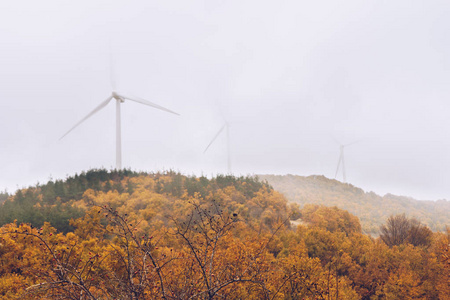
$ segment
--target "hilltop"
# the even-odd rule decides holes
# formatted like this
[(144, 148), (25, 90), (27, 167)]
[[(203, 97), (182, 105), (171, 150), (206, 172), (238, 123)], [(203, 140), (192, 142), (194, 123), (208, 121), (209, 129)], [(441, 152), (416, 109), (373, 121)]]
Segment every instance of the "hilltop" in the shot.
[(341, 209), (347, 210), (359, 218), (362, 226), (363, 232), (377, 237), (380, 225), (383, 224), (390, 215), (400, 214), (405, 213), (407, 216), (416, 218), (428, 226), (434, 231), (444, 231), (446, 226), (450, 224), (450, 202), (446, 200), (431, 201), (419, 200), (403, 196), (397, 196), (390, 194), (381, 197), (373, 192), (367, 192), (350, 184), (341, 182), (321, 176), (273, 175), (257, 175), (262, 180), (266, 180), (276, 190), (284, 194), (289, 201), (299, 204), (301, 208), (306, 204), (314, 204), (323, 205), (331, 207), (335, 206)]
[(44, 222), (48, 222), (58, 230), (65, 233), (73, 231), (74, 227), (69, 220), (83, 217), (90, 207), (97, 206), (110, 205), (116, 209), (128, 214), (132, 214), (141, 219), (154, 223), (168, 224), (167, 217), (176, 213), (184, 215), (187, 201), (192, 197), (209, 201), (222, 199), (223, 210), (238, 214), (249, 222), (262, 222), (266, 225), (285, 219), (289, 219), (289, 210), (287, 200), (266, 183), (258, 181), (254, 176), (238, 177), (226, 175), (219, 175), (211, 179), (204, 177), (186, 176), (173, 171), (152, 173), (136, 172), (128, 170), (112, 171), (94, 169), (69, 177), (64, 180), (51, 180), (45, 184), (41, 184), (17, 191), (14, 195), (10, 195), (0, 206), (0, 225), (16, 222), (21, 223), (28, 223), (36, 227), (42, 227)]

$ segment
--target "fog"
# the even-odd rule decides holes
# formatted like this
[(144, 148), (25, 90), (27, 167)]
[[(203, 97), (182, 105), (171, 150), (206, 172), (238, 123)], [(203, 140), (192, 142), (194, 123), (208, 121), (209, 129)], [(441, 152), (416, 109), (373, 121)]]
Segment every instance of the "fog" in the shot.
[[(379, 194), (392, 193), (422, 199), (450, 199), (450, 58), (449, 1), (175, 1), (2, 1), (0, 7), (0, 188), (10, 191), (53, 178), (62, 178), (90, 168), (115, 168), (115, 106), (114, 101), (59, 141), (61, 136), (112, 93), (111, 73), (118, 91), (141, 97), (179, 113), (180, 117), (130, 101), (122, 104), (122, 138), (123, 166), (135, 170), (152, 171), (173, 169), (185, 174), (210, 175), (227, 172), (227, 134), (221, 133), (205, 154), (204, 149), (225, 122), (229, 123), (232, 172), (236, 174), (274, 174), (323, 175), (334, 179), (340, 153), (338, 143), (353, 144), (345, 148), (346, 182)], [(342, 181), (342, 172), (336, 178)]]

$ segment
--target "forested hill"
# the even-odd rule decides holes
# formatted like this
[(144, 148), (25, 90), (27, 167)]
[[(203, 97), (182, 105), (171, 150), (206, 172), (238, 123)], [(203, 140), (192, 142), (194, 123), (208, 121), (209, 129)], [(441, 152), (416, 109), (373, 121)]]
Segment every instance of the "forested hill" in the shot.
[[(83, 217), (89, 208), (96, 205), (111, 205), (115, 208), (140, 216), (144, 219), (151, 217), (162, 219), (178, 210), (183, 216), (183, 205), (192, 197), (205, 199), (227, 197), (227, 209), (233, 213), (238, 213), (248, 220), (252, 219), (272, 222), (274, 216), (285, 215), (281, 219), (288, 219), (287, 200), (280, 194), (275, 192), (268, 184), (258, 181), (254, 176), (240, 177), (224, 175), (219, 175), (211, 179), (204, 177), (186, 176), (173, 171), (152, 173), (136, 172), (128, 170), (113, 170), (95, 169), (68, 177), (64, 180), (52, 180), (47, 183), (19, 190), (0, 205), (0, 226), (16, 221), (20, 223), (28, 223), (36, 227), (42, 227), (44, 222), (48, 222), (60, 231), (65, 233), (75, 230), (69, 220)], [(264, 190), (269, 194), (264, 200), (251, 200)]]
[(261, 180), (265, 180), (277, 190), (285, 195), (288, 200), (299, 204), (301, 207), (306, 204), (316, 204), (328, 206), (334, 206), (346, 210), (360, 218), (361, 224), (364, 232), (373, 235), (378, 235), (378, 231), (381, 224), (383, 224), (390, 215), (405, 213), (407, 216), (415, 218), (429, 226), (433, 231), (440, 231), (444, 230), (446, 225), (450, 225), (450, 202), (446, 200), (430, 201), (415, 200), (413, 198), (388, 194), (382, 197), (372, 192), (365, 192), (361, 189), (354, 186), (321, 176), (308, 176), (308, 177), (292, 175), (257, 175)]
[[(162, 299), (273, 299), (349, 299), (448, 299), (449, 288), (450, 228), (446, 233), (434, 232), (416, 220), (400, 215), (387, 219), (379, 239), (362, 233), (360, 220), (346, 210), (318, 205), (306, 205), (300, 210), (296, 204), (290, 204), (284, 196), (267, 183), (253, 176), (241, 177), (219, 175), (213, 178), (186, 176), (176, 172), (141, 173), (124, 170), (117, 171), (93, 170), (77, 175), (17, 191), (0, 205), (0, 299), (141, 299), (145, 300)], [(358, 189), (319, 177), (325, 186), (334, 184), (335, 198), (353, 192), (353, 201), (367, 194)], [(328, 194), (309, 188), (306, 198), (318, 198)], [(290, 220), (298, 220), (297, 226), (292, 226)], [(290, 177), (294, 182), (300, 178)], [(310, 184), (309, 178), (303, 185)]]

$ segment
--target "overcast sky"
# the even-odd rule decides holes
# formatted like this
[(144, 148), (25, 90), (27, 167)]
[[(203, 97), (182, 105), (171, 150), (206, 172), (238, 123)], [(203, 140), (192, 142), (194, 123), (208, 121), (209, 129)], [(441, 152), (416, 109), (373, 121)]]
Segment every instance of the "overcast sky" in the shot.
[(82, 124), (59, 142), (61, 136), (112, 93), (111, 68), (117, 91), (138, 96), (178, 112), (180, 117), (129, 101), (122, 104), (123, 165), (134, 170), (151, 171), (173, 169), (186, 174), (208, 175), (227, 172), (226, 134), (222, 133), (204, 155), (203, 151), (226, 120), (230, 125), (230, 145), (233, 174), (319, 174), (334, 179), (339, 156), (339, 142), (343, 144), (358, 142), (345, 149), (347, 182), (382, 195), (389, 192), (421, 199), (450, 199), (450, 2), (424, 0), (370, 1), (215, 1), (91, 1), (0, 1), (0, 190), (12, 192), (17, 188), (46, 182), (50, 178), (62, 178), (90, 168), (115, 167), (115, 106), (113, 102)]

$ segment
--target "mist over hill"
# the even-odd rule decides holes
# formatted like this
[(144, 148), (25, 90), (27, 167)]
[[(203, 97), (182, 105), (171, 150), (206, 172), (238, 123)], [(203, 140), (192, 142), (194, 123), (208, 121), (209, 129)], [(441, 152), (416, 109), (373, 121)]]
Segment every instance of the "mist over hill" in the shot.
[(262, 180), (266, 180), (276, 190), (284, 194), (290, 202), (298, 203), (302, 207), (306, 204), (316, 204), (328, 206), (334, 206), (346, 210), (360, 218), (363, 231), (372, 235), (378, 235), (379, 226), (384, 223), (390, 215), (400, 214), (405, 213), (407, 216), (416, 218), (428, 226), (434, 231), (440, 231), (444, 230), (446, 226), (450, 224), (450, 202), (446, 200), (439, 200), (435, 201), (425, 200), (417, 200), (410, 197), (400, 196), (389, 194), (381, 196), (373, 192), (367, 192), (350, 184), (327, 178), (323, 176), (314, 175), (310, 176), (284, 175), (257, 175)]

